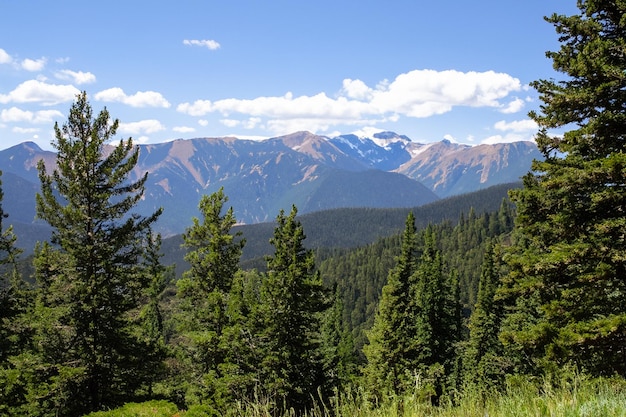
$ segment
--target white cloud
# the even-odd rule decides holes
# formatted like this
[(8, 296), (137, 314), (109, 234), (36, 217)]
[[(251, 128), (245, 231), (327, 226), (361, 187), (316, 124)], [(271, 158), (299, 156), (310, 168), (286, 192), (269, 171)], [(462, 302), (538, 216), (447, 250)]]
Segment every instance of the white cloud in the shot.
[(507, 143), (523, 141), (534, 141), (534, 135), (529, 133), (525, 134), (515, 132), (509, 133), (502, 135), (494, 135), (486, 138), (481, 141), (481, 144), (486, 144)]
[(188, 40), (187, 39), (183, 40), (183, 45), (205, 47), (211, 50), (215, 50), (219, 49), (221, 45), (216, 41), (214, 40)]
[(507, 114), (516, 113), (522, 110), (525, 104), (525, 101), (519, 98), (516, 98), (510, 102), (504, 107), (500, 110), (503, 113)]
[(147, 136), (141, 136), (137, 138), (135, 138), (133, 139), (133, 143), (136, 144), (144, 144), (148, 143), (150, 138)]
[(175, 132), (182, 133), (188, 133), (195, 132), (195, 130), (193, 127), (183, 126), (176, 126), (178, 127), (174, 127), (171, 129)]
[(14, 127), (12, 130), (12, 132), (22, 134), (24, 134), (29, 133), (27, 134), (39, 132), (39, 129), (37, 128), (30, 128)]
[(14, 61), (13, 60), (11, 56), (3, 49), (0, 48), (0, 64), (9, 64)]
[(205, 127), (208, 126), (209, 122), (207, 121), (209, 120), (201, 119), (199, 121), (198, 119), (198, 124), (201, 126)]
[[(358, 130), (351, 132), (353, 134), (360, 137), (370, 138), (374, 137), (374, 135), (383, 131), (385, 130), (379, 128), (368, 126), (367, 126)], [(338, 133), (334, 136), (338, 136), (342, 133)]]
[[(283, 96), (261, 97), (250, 99), (197, 100), (193, 102), (182, 103), (176, 107), (178, 111), (193, 116), (201, 116), (216, 112), (221, 113), (225, 118), (226, 123), (233, 124), (235, 114), (250, 117), (267, 119), (265, 124), (268, 128), (280, 130), (287, 129), (324, 130), (333, 125), (365, 125), (369, 119), (397, 120), (401, 117), (424, 118), (448, 112), (458, 106), (504, 108), (501, 100), (505, 99), (513, 92), (521, 90), (522, 86), (519, 80), (507, 74), (490, 71), (478, 73), (453, 71), (415, 70), (398, 76), (392, 81), (383, 80), (373, 89), (360, 80), (345, 79), (337, 97), (331, 98), (324, 93), (308, 96), (295, 97), (289, 92)], [(509, 102), (508, 108), (514, 108)], [(255, 123), (260, 124), (264, 119)]]
[(515, 121), (509, 122), (503, 121), (499, 121), (494, 124), (494, 128), (501, 131), (508, 131), (521, 132), (536, 131), (538, 130), (538, 126), (536, 122), (530, 119), (526, 119), (524, 120)]
[(421, 118), (429, 117), (433, 115), (446, 113), (456, 106), (479, 107), (500, 107), (499, 100), (507, 97), (510, 93), (521, 89), (520, 81), (506, 74), (489, 71), (480, 73), (476, 72), (469, 72), (465, 73), (452, 70), (445, 71), (421, 70), (415, 70), (398, 76), (387, 87), (374, 91), (371, 105), (381, 112), (393, 112), (410, 117)]
[(364, 82), (360, 80), (344, 79), (343, 84), (342, 92), (349, 98), (353, 99), (360, 100), (370, 99), (374, 92), (375, 91), (368, 87)]
[(212, 102), (209, 100), (197, 100), (193, 103), (182, 103), (177, 106), (177, 111), (194, 116), (203, 116), (213, 111), (212, 106)]
[(221, 118), (220, 123), (227, 127), (231, 127), (230, 128), (238, 126), (241, 122), (239, 120), (229, 119), (222, 119)]
[(47, 61), (46, 58), (41, 58), (37, 60), (29, 59), (24, 59), (21, 63), (22, 70), (23, 69), (27, 71), (34, 72), (40, 71), (44, 68)]
[(73, 101), (80, 91), (72, 85), (63, 85), (49, 84), (43, 81), (37, 80), (28, 80), (17, 86), (14, 90), (7, 94), (0, 94), (0, 103), (7, 103), (11, 102), (20, 103), (31, 103), (38, 102), (44, 105), (54, 105)]
[(12, 123), (16, 123), (24, 122), (40, 124), (45, 123), (52, 123), (57, 118), (62, 118), (63, 114), (59, 111), (55, 110), (45, 110), (34, 112), (22, 110), (16, 107), (12, 107), (8, 109), (3, 109), (0, 113), (0, 120), (3, 122)]
[(152, 91), (140, 91), (132, 95), (128, 95), (120, 88), (116, 87), (101, 91), (95, 94), (95, 99), (100, 101), (109, 102), (119, 102), (134, 107), (156, 107), (169, 108), (171, 105), (160, 93)]
[(153, 119), (149, 119), (136, 122), (126, 123), (120, 123), (119, 127), (119, 131), (122, 133), (137, 135), (138, 134), (148, 134), (155, 133), (166, 129), (158, 120)]
[(95, 75), (89, 72), (76, 71), (66, 70), (60, 70), (55, 75), (58, 79), (67, 80), (71, 81), (77, 84), (85, 84), (92, 83), (96, 81)]

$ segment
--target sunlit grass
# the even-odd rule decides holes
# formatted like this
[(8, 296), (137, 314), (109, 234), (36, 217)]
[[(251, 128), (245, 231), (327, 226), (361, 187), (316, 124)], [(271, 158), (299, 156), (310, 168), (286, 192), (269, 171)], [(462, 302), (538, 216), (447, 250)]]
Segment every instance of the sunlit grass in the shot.
[[(626, 417), (626, 381), (618, 378), (592, 380), (578, 377), (562, 383), (557, 386), (546, 382), (533, 382), (519, 378), (510, 382), (505, 393), (488, 395), (477, 389), (467, 391), (455, 405), (449, 401), (437, 407), (432, 406), (429, 401), (425, 401), (418, 393), (389, 401), (381, 405), (374, 405), (364, 393), (358, 391), (343, 395), (333, 400), (326, 406), (317, 405), (302, 417), (500, 417)], [(162, 401), (152, 401), (140, 404), (129, 404), (119, 409), (108, 412), (91, 413), (88, 417), (142, 417), (146, 416), (167, 417), (199, 417), (207, 415), (200, 407), (192, 407), (187, 411), (179, 411), (173, 404)], [(239, 403), (231, 409), (228, 415), (246, 417), (277, 417), (269, 403), (261, 401), (253, 403)], [(280, 417), (296, 417), (296, 412), (288, 411)]]

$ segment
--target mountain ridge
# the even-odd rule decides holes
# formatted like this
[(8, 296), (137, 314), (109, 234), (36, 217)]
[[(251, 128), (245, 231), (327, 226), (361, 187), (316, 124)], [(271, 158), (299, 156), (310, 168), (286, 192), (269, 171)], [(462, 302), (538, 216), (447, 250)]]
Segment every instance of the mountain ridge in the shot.
[[(136, 207), (139, 214), (151, 213), (159, 207), (166, 209), (157, 226), (165, 236), (180, 233), (190, 224), (191, 218), (198, 215), (197, 204), (203, 194), (209, 194), (223, 187), (238, 221), (249, 224), (270, 221), (283, 209), (296, 205), (301, 213), (345, 207), (415, 207), (435, 201), (439, 198), (470, 192), (493, 185), (518, 181), (530, 168), (531, 161), (540, 155), (534, 143), (518, 142), (511, 144), (468, 146), (445, 141), (423, 144), (411, 141), (408, 137), (391, 132), (380, 132), (369, 138), (350, 135), (327, 137), (303, 131), (260, 141), (232, 137), (179, 139), (155, 144), (139, 144), (140, 155), (131, 180), (141, 177), (145, 172), (149, 173), (144, 196)], [(3, 179), (9, 182), (23, 181), (19, 187), (8, 184), (5, 199), (17, 202), (8, 211), (14, 221), (33, 223), (34, 191), (39, 189), (36, 164), (42, 158), (49, 173), (54, 169), (56, 153), (43, 150), (33, 142), (25, 142), (0, 152), (0, 169), (7, 173)]]

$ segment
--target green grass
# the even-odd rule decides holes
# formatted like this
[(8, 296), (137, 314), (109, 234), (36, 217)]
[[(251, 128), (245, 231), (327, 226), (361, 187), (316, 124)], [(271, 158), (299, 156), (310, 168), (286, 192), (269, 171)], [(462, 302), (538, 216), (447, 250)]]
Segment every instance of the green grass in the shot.
[[(580, 377), (556, 387), (548, 383), (535, 383), (519, 378), (510, 382), (506, 392), (502, 394), (486, 395), (478, 390), (469, 391), (457, 404), (447, 403), (435, 408), (417, 395), (399, 398), (376, 407), (359, 393), (334, 401), (332, 412), (322, 407), (317, 407), (307, 413), (305, 417), (324, 417), (328, 416), (343, 417), (545, 417), (626, 417), (626, 381), (622, 379), (610, 379), (588, 380)], [(127, 404), (121, 408), (107, 412), (91, 413), (88, 417), (200, 417), (206, 415), (200, 407), (193, 407), (187, 411), (178, 410), (173, 404), (163, 401), (152, 401), (139, 404)], [(261, 417), (273, 416), (268, 405), (260, 402), (253, 404), (239, 404), (231, 410), (232, 416)], [(292, 417), (295, 413), (287, 413), (282, 417)]]

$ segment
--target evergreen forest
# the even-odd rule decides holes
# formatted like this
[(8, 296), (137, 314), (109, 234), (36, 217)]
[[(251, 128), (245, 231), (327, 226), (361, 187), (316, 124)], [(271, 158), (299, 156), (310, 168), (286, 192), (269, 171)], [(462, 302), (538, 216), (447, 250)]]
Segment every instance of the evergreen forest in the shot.
[[(542, 106), (528, 115), (539, 125), (536, 141), (544, 159), (534, 162), (521, 187), (514, 187), (487, 211), (479, 201), (458, 213), (447, 204), (436, 221), (417, 210), (404, 212), (404, 227), (391, 235), (348, 248), (320, 238), (311, 246), (295, 205), (277, 213), (266, 245), (244, 260), (247, 240), (223, 189), (200, 198), (199, 217), (192, 218), (180, 241), (185, 267), (167, 262), (162, 237), (153, 230), (162, 210), (141, 217), (132, 211), (142, 197), (148, 173), (131, 181), (139, 151), (130, 138), (113, 143), (120, 122), (103, 109), (95, 114), (84, 91), (77, 96), (64, 125), (54, 124), (57, 165), (50, 173), (42, 162), (37, 166), (41, 188), (36, 201), (37, 217), (52, 227), (50, 241), (38, 242), (31, 257), (23, 257), (0, 196), (0, 414), (8, 416), (509, 416), (626, 416), (626, 1), (578, 0), (579, 15), (546, 17), (558, 34), (561, 49), (545, 53), (563, 79), (537, 80), (531, 84), (540, 94)], [(338, 216), (355, 212), (339, 210), (331, 229), (351, 223)]]

